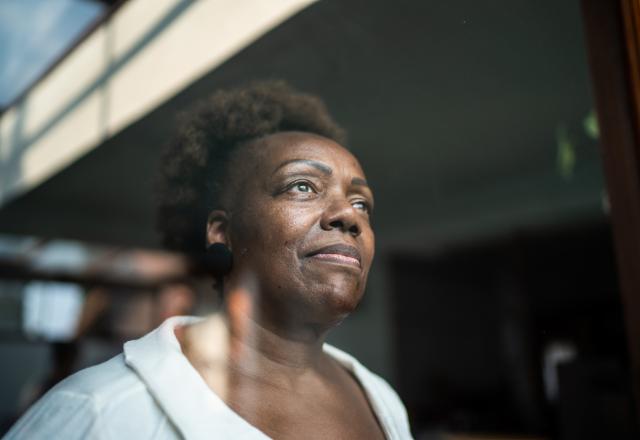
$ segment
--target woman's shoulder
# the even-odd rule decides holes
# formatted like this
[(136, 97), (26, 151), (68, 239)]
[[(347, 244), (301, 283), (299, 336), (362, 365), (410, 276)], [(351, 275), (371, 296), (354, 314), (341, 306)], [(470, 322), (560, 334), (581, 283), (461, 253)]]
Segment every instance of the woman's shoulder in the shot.
[(326, 344), (323, 346), (325, 352), (335, 359), (355, 376), (361, 383), (367, 392), (379, 394), (381, 398), (387, 401), (396, 401), (402, 406), (400, 398), (388, 382), (383, 378), (370, 370), (361, 363), (352, 355), (332, 345)]
[(120, 354), (104, 363), (79, 371), (58, 384), (33, 405), (8, 432), (6, 439), (25, 439), (64, 438), (68, 439), (117, 437), (117, 432), (136, 432), (136, 428), (143, 431), (144, 426), (163, 416), (144, 384), (125, 363), (124, 356)]
[(137, 388), (144, 388), (144, 386), (134, 373), (125, 363), (123, 354), (121, 353), (107, 361), (97, 365), (83, 369), (63, 380), (50, 391), (53, 393), (60, 393), (80, 395), (92, 398), (98, 406), (104, 406), (116, 399), (122, 398), (122, 391), (127, 390), (134, 390)]
[(407, 413), (403, 403), (399, 396), (387, 381), (382, 377), (371, 371), (362, 364), (353, 356), (342, 350), (328, 344), (324, 344), (324, 351), (335, 359), (352, 373), (360, 383), (369, 398), (371, 404), (382, 423), (388, 426), (388, 429), (396, 433), (397, 438), (411, 438)]

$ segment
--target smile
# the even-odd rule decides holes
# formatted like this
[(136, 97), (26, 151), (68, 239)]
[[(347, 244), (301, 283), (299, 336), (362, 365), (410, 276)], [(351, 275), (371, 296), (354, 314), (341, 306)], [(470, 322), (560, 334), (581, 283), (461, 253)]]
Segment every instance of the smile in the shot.
[(335, 262), (335, 263), (351, 265), (360, 268), (360, 261), (356, 258), (339, 254), (320, 253), (312, 256), (314, 258), (331, 262)]
[(356, 247), (345, 244), (335, 244), (333, 245), (325, 246), (309, 253), (307, 256), (316, 259), (332, 263), (353, 266), (359, 268), (361, 267), (361, 258), (360, 253)]

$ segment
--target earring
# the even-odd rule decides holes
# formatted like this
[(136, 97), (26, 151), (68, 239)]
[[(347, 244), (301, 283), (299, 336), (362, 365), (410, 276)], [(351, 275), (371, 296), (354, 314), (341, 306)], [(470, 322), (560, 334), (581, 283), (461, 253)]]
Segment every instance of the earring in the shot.
[(231, 272), (233, 260), (231, 251), (227, 246), (222, 243), (214, 243), (207, 246), (206, 259), (206, 264), (209, 271), (215, 278), (220, 280)]

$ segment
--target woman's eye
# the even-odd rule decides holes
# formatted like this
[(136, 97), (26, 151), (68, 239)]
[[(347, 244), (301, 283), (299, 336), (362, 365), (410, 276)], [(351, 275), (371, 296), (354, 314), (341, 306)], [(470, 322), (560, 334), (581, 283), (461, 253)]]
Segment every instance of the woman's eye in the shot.
[(352, 206), (355, 208), (363, 211), (369, 213), (369, 210), (370, 212), (369, 206), (366, 202), (362, 201), (357, 201), (352, 204)]
[(301, 192), (307, 193), (311, 192), (315, 192), (314, 191), (312, 187), (309, 183), (303, 182), (297, 182), (292, 186), (292, 190), (294, 188)]

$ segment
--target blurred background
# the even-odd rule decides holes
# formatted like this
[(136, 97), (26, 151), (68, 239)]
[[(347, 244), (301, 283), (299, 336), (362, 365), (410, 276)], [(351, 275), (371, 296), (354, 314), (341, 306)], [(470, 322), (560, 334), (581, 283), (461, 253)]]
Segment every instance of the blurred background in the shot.
[(208, 0), (1, 0), (0, 5), (0, 393), (0, 434), (4, 433), (25, 408), (52, 385), (73, 372), (119, 353), (124, 341), (141, 336), (172, 315), (209, 313), (217, 307), (208, 281), (189, 276), (189, 263), (181, 256), (162, 252), (154, 226), (153, 178), (162, 147), (174, 131), (176, 114), (210, 92), (256, 79), (283, 78), (299, 89), (320, 95), (349, 134), (349, 145), (361, 162), (376, 195), (376, 256), (365, 298), (358, 311), (333, 332), (330, 341), (391, 382), (405, 402), (415, 438), (631, 439), (638, 435), (627, 337), (602, 160), (602, 148), (592, 92), (580, 1), (498, 0), (424, 0), (420, 1)]

